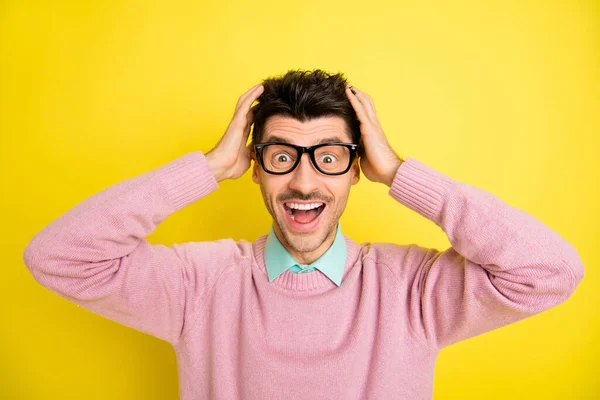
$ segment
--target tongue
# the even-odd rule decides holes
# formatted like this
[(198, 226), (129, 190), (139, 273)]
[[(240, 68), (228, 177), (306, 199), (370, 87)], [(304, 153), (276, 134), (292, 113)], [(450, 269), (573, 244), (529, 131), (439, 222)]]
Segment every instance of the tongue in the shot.
[(297, 222), (304, 224), (312, 222), (318, 215), (318, 212), (316, 207), (315, 209), (307, 210), (293, 210), (294, 220)]

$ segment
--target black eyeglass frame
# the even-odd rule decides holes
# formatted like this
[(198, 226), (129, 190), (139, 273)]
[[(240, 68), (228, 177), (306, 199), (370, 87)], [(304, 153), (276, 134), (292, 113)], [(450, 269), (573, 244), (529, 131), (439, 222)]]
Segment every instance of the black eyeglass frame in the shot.
[[(314, 167), (320, 172), (326, 175), (333, 176), (342, 175), (346, 173), (350, 170), (352, 163), (357, 155), (359, 144), (341, 143), (326, 143), (310, 146), (300, 146), (288, 143), (278, 142), (265, 142), (263, 143), (255, 144), (254, 147), (260, 165), (265, 172), (275, 175), (284, 175), (293, 171), (299, 164), (304, 153), (308, 153)], [(335, 173), (324, 172), (317, 164), (314, 153), (316, 149), (327, 146), (330, 146), (335, 145), (347, 147), (350, 151), (350, 159), (347, 168), (343, 171)], [(263, 148), (268, 145), (284, 145), (296, 149), (297, 154), (297, 158), (293, 166), (287, 172), (274, 172), (266, 169), (263, 162)]]

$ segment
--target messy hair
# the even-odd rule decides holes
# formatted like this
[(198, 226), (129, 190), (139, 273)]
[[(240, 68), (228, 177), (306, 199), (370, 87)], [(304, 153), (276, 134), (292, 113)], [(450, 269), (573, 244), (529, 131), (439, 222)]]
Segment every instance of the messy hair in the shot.
[(358, 144), (360, 139), (360, 122), (345, 92), (345, 87), (347, 80), (343, 73), (332, 74), (320, 69), (316, 69), (312, 71), (304, 70), (291, 70), (282, 75), (268, 78), (263, 80), (264, 92), (257, 98), (258, 102), (254, 114), (254, 122), (252, 136), (252, 143), (260, 143), (266, 122), (269, 117), (276, 115), (291, 117), (303, 122), (320, 117), (338, 116), (344, 119), (353, 143)]

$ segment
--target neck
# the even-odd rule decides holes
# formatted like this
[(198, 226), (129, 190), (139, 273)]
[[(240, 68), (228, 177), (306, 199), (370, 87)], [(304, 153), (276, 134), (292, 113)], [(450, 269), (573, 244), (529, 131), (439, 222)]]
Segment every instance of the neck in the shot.
[(274, 232), (280, 242), (286, 249), (290, 254), (299, 264), (308, 265), (312, 264), (322, 256), (332, 245), (335, 239), (337, 231), (337, 223), (335, 228), (331, 230), (326, 238), (320, 246), (316, 249), (312, 251), (308, 252), (299, 252), (295, 251), (285, 239), (279, 230), (277, 225), (275, 223)]

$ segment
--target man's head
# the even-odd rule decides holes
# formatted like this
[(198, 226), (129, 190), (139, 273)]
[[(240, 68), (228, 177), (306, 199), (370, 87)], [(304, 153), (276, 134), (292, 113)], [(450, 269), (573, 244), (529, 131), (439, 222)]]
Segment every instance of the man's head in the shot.
[[(273, 218), (275, 232), (285, 246), (297, 260), (308, 264), (316, 260), (331, 244), (335, 236), (337, 224), (345, 208), (351, 185), (358, 183), (360, 176), (358, 157), (349, 149), (327, 147), (315, 150), (315, 158), (325, 170), (336, 162), (345, 162), (344, 167), (350, 165), (348, 172), (338, 175), (328, 175), (318, 171), (312, 163), (308, 154), (302, 154), (298, 165), (291, 172), (284, 174), (270, 174), (263, 169), (257, 159), (258, 153), (253, 153), (254, 163), (252, 177), (254, 182), (260, 185), (266, 207)], [(264, 91), (258, 99), (254, 120), (252, 143), (285, 142), (301, 146), (311, 146), (328, 139), (335, 143), (358, 144), (360, 139), (360, 123), (345, 91), (347, 79), (341, 74), (330, 74), (321, 70), (307, 71), (292, 70), (282, 76), (269, 78), (263, 81)], [(276, 170), (273, 164), (292, 166), (298, 155), (290, 148), (279, 147), (273, 152), (273, 146), (268, 150), (262, 150), (263, 163), (271, 163), (271, 170)], [(323, 203), (313, 211), (293, 210), (294, 207), (306, 208)], [(316, 216), (315, 222), (303, 224), (299, 221), (311, 220)]]
[(265, 89), (259, 97), (254, 119), (252, 138), (252, 143), (260, 143), (264, 132), (266, 122), (269, 117), (275, 115), (287, 116), (302, 122), (323, 116), (336, 116), (344, 119), (351, 138), (352, 143), (358, 144), (360, 137), (360, 123), (352, 106), (345, 93), (347, 81), (343, 73), (332, 74), (318, 69), (312, 71), (292, 70), (281, 76), (267, 78), (262, 83)]

